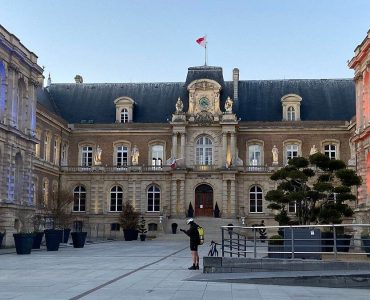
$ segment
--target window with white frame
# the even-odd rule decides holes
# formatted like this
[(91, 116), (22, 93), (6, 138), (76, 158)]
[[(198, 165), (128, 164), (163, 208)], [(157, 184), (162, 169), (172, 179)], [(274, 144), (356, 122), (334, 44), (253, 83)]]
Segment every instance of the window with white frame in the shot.
[(258, 166), (262, 165), (262, 146), (259, 144), (250, 144), (248, 147), (249, 162), (249, 166)]
[(213, 163), (213, 148), (212, 141), (209, 137), (203, 136), (196, 141), (196, 164), (199, 165), (212, 165)]
[(121, 187), (119, 186), (115, 186), (111, 189), (110, 196), (110, 210), (111, 212), (115, 212), (122, 211), (123, 195), (123, 191)]
[(163, 163), (164, 149), (163, 145), (153, 145), (151, 148), (152, 166), (156, 166), (161, 167)]
[(129, 113), (127, 108), (123, 108), (121, 111), (120, 116), (120, 123), (128, 123), (129, 121)]
[(40, 149), (41, 137), (41, 133), (40, 129), (36, 129), (36, 137), (40, 142), (35, 145), (35, 153), (36, 157), (40, 158)]
[(293, 158), (298, 157), (299, 150), (299, 146), (296, 144), (287, 144), (286, 147), (286, 162)]
[(287, 110), (287, 120), (290, 121), (295, 121), (295, 111), (294, 107), (290, 106), (289, 106)]
[(93, 150), (91, 146), (83, 146), (81, 150), (81, 165), (84, 167), (88, 167), (92, 166)]
[(155, 185), (151, 185), (148, 189), (147, 195), (148, 211), (149, 212), (159, 212), (160, 210), (160, 189), (159, 187)]
[(337, 155), (337, 149), (336, 145), (332, 144), (326, 144), (328, 145), (324, 145), (324, 154), (329, 157), (329, 158), (333, 160), (334, 159), (336, 159)]
[(117, 167), (121, 167), (129, 165), (128, 164), (128, 149), (126, 146), (120, 145), (116, 147), (116, 163)]
[(263, 194), (262, 193), (262, 189), (258, 186), (252, 186), (249, 192), (250, 211), (252, 213), (259, 213), (263, 212), (262, 199)]
[(83, 212), (85, 211), (86, 201), (86, 191), (85, 187), (81, 186), (77, 186), (74, 190), (74, 196), (73, 211), (76, 212)]

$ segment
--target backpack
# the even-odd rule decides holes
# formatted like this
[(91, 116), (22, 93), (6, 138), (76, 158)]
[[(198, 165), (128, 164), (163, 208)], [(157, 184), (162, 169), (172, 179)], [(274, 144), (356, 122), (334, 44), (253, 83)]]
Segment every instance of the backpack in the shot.
[(199, 245), (205, 244), (204, 243), (204, 231), (203, 227), (202, 227), (198, 225), (197, 230), (198, 230), (199, 238)]

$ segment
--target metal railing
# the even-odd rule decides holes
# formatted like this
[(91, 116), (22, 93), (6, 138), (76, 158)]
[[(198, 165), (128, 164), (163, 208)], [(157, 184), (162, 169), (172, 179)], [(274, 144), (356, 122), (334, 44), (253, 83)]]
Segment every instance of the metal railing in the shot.
[[(366, 258), (366, 254), (370, 255), (370, 224), (335, 224), (331, 225), (309, 225), (275, 226), (221, 226), (222, 242), (222, 256), (237, 257), (262, 258), (266, 257), (273, 258), (286, 258), (290, 259), (299, 258), (307, 258), (320, 259), (323, 257), (336, 260), (339, 255), (351, 256), (356, 256)], [(367, 238), (368, 242), (361, 237), (361, 233), (367, 233)], [(279, 231), (281, 238), (277, 238)]]

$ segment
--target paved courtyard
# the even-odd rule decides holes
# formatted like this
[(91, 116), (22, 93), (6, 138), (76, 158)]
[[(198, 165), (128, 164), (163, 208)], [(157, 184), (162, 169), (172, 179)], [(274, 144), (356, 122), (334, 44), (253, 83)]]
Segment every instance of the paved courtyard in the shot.
[[(314, 300), (318, 299), (327, 300), (370, 300), (370, 290), (360, 289), (340, 289), (246, 284), (199, 281), (201, 271), (188, 271), (191, 259), (187, 238), (182, 239), (177, 236), (175, 240), (168, 235), (163, 238), (142, 242), (138, 241), (128, 242), (121, 241), (91, 244), (87, 245), (82, 249), (75, 249), (69, 246), (61, 248), (58, 252), (33, 251), (31, 255), (17, 255), (8, 250), (2, 250), (0, 257), (0, 299), (97, 299), (101, 300), (110, 299), (213, 299), (293, 300)], [(203, 245), (200, 250), (201, 256), (207, 255), (208, 245)]]

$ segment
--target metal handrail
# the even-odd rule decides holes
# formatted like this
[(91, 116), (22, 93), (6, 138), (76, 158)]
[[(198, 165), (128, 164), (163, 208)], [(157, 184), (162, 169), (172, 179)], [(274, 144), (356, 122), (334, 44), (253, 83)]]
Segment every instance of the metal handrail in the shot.
[[(334, 259), (337, 259), (339, 254), (350, 255), (366, 255), (361, 250), (361, 232), (370, 232), (370, 224), (338, 224), (322, 225), (312, 224), (310, 225), (265, 226), (221, 226), (222, 243), (221, 244), (222, 256), (253, 257), (253, 258), (262, 257), (267, 254), (280, 254), (284, 258), (293, 258), (305, 256), (320, 257), (324, 254), (327, 255), (332, 255)], [(259, 229), (275, 234), (279, 230), (287, 230), (288, 236), (281, 239), (281, 247), (274, 251), (270, 249), (272, 239), (258, 237)], [(301, 238), (295, 235), (295, 228), (307, 228), (311, 236), (308, 238)], [(338, 233), (338, 228), (343, 228), (343, 233), (355, 233), (349, 240), (350, 245), (337, 245), (345, 241), (348, 241), (348, 237), (341, 237)], [(321, 231), (319, 236), (317, 229), (330, 229), (333, 234), (331, 238), (322, 238)], [(370, 252), (370, 248), (368, 246), (365, 251)], [(325, 240), (325, 244), (321, 243)], [(341, 252), (347, 250), (349, 252)]]

